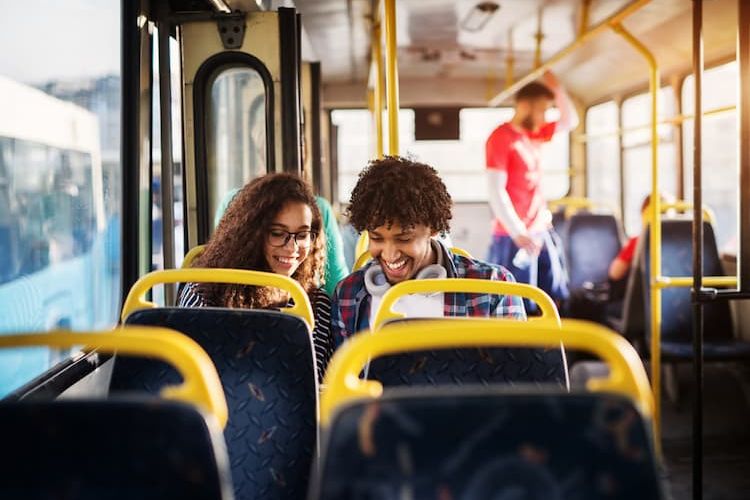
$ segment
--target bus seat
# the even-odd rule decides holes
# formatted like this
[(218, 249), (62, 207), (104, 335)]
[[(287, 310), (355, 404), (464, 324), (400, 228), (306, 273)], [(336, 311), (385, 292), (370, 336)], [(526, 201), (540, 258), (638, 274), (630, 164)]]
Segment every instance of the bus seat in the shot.
[(569, 287), (572, 292), (583, 287), (584, 282), (599, 283), (607, 282), (609, 265), (619, 252), (621, 247), (621, 232), (617, 219), (612, 214), (599, 214), (580, 212), (571, 216), (567, 223), (566, 248), (566, 259), (568, 267), (569, 281)]
[(40, 398), (0, 401), (0, 435), (4, 452), (0, 458), (0, 498), (147, 499), (166, 498), (233, 499), (229, 462), (220, 427), (227, 419), (227, 406), (218, 375), (206, 352), (185, 336), (171, 330), (139, 327), (123, 327), (113, 331), (77, 333), (66, 331), (0, 336), (0, 348), (45, 346), (57, 348), (83, 347), (83, 351), (95, 350), (100, 353), (118, 352), (157, 359), (174, 367), (179, 379), (159, 395), (164, 399), (133, 394), (107, 400), (90, 399), (44, 400)]
[[(544, 349), (518, 347), (483, 347), (479, 348), (459, 348), (403, 352), (396, 353), (374, 359), (366, 370), (367, 378), (381, 382), (384, 386), (419, 385), (514, 383), (552, 383), (565, 387), (569, 386), (564, 348)], [(558, 312), (553, 300), (540, 289), (526, 284), (484, 280), (450, 278), (452, 279), (411, 280), (395, 285), (388, 290), (380, 303), (373, 326), (376, 336), (380, 329), (406, 322), (421, 321), (417, 318), (399, 318), (393, 307), (399, 298), (409, 294), (436, 291), (512, 295), (530, 299), (539, 305), (542, 315), (529, 321), (550, 321), (559, 326), (560, 321)], [(456, 335), (460, 338), (462, 321), (467, 318), (446, 317), (441, 320), (455, 325)], [(430, 332), (417, 332), (426, 335)]]
[[(220, 376), (229, 409), (229, 418), (224, 434), (228, 449), (236, 499), (262, 498), (275, 499), (304, 498), (317, 439), (317, 379), (314, 363), (312, 341), (308, 327), (301, 318), (275, 311), (208, 308), (156, 308), (135, 311), (127, 317), (126, 324), (155, 325), (166, 326), (181, 332), (194, 340), (208, 352)], [(176, 379), (177, 373), (161, 362), (118, 355), (112, 375), (111, 392), (145, 390), (155, 392)]]
[(560, 237), (564, 239), (566, 231), (567, 224), (566, 223), (565, 212), (564, 208), (559, 208), (559, 209), (552, 211), (552, 225), (554, 230)]
[(4, 451), (0, 459), (0, 498), (48, 499), (58, 498), (130, 500), (134, 499), (183, 498), (212, 500), (233, 498), (228, 460), (220, 430), (214, 420), (207, 421), (202, 414), (187, 403), (150, 399), (101, 401), (79, 400), (0, 403), (0, 435)]
[[(692, 340), (693, 336), (691, 292), (689, 288), (667, 288), (662, 291), (662, 320), (661, 343), (662, 356), (665, 361), (684, 361), (691, 360), (693, 356)], [(716, 301), (704, 305), (704, 355), (706, 360), (750, 359), (750, 343), (734, 338), (733, 325), (729, 304), (725, 301)], [(662, 276), (692, 276), (692, 221), (688, 219), (670, 219), (662, 221)], [(710, 223), (704, 221), (704, 254), (703, 262), (705, 276), (720, 276), (724, 274), (718, 252), (713, 229)], [(640, 256), (640, 268), (642, 276), (645, 317), (646, 325), (650, 324), (650, 288), (644, 285), (648, 283), (650, 255), (648, 251), (649, 233), (646, 229)], [(647, 334), (646, 349), (650, 346)]]
[(328, 500), (347, 498), (400, 498), (399, 492), (408, 491), (414, 500), (441, 498), (480, 500), (491, 498), (518, 498), (661, 499), (660, 487), (646, 424), (631, 402), (617, 394), (574, 394), (488, 388), (480, 389), (432, 388), (418, 392), (413, 389), (401, 394), (385, 394), (376, 401), (361, 400), (345, 407), (336, 415), (326, 436), (319, 478), (313, 481), (313, 499)]
[[(644, 342), (646, 325), (645, 320), (645, 307), (650, 306), (644, 300), (644, 287), (643, 276), (639, 265), (635, 264), (629, 269), (625, 292), (622, 303), (622, 309), (619, 315), (614, 311), (610, 310), (611, 315), (606, 318), (607, 325), (620, 333), (626, 338), (636, 345), (640, 345)], [(640, 262), (644, 250), (642, 238), (638, 240), (632, 263)]]
[[(367, 378), (381, 382), (385, 386), (445, 385), (450, 384), (462, 385), (475, 384), (482, 385), (504, 383), (549, 383), (565, 387), (567, 383), (567, 370), (559, 349), (497, 348), (468, 349), (448, 349), (400, 353), (376, 359), (371, 362), (367, 371)], [(456, 326), (457, 335), (460, 335), (460, 322)], [(393, 323), (407, 322), (419, 320), (401, 320)]]
[[(423, 337), (410, 335), (418, 324), (395, 325), (371, 335), (354, 337), (336, 353), (326, 374), (327, 389), (322, 400), (323, 451), (311, 487), (310, 499), (369, 498), (399, 498), (404, 491), (412, 499), (445, 498), (465, 499), (506, 498), (663, 498), (653, 453), (649, 421), (654, 405), (645, 370), (627, 341), (603, 327), (580, 321), (565, 321), (561, 326), (548, 322), (519, 322), (467, 320), (458, 341), (452, 324), (437, 319), (422, 323), (431, 335)], [(387, 389), (376, 382), (358, 380), (355, 373), (368, 359), (399, 351), (452, 346), (459, 342), (469, 345), (554, 347), (561, 337), (572, 348), (590, 351), (608, 362), (610, 371), (589, 384), (597, 393), (570, 393), (554, 388), (537, 388), (521, 385), (511, 388), (473, 386)], [(503, 335), (496, 335), (497, 328), (504, 328)]]

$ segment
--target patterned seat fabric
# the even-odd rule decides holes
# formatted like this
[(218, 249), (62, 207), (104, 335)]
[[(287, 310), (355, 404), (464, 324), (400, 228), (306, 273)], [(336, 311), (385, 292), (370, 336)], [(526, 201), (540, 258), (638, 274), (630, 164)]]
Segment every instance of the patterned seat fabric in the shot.
[[(689, 288), (670, 288), (662, 291), (662, 355), (665, 360), (690, 360), (693, 356), (692, 348), (693, 330), (692, 305)], [(704, 306), (704, 355), (707, 360), (727, 360), (750, 357), (750, 343), (734, 339), (732, 319), (728, 301), (715, 301)], [(692, 220), (663, 220), (662, 227), (662, 276), (692, 276)], [(704, 255), (703, 264), (705, 276), (720, 276), (724, 274), (722, 269), (712, 226), (704, 221)], [(647, 284), (650, 270), (650, 257), (648, 253), (649, 234), (646, 230), (642, 244), (641, 261), (642, 283)], [(643, 292), (646, 325), (650, 324), (650, 288), (644, 285)], [(647, 333), (646, 348), (650, 345), (650, 337)]]
[(232, 499), (232, 489), (227, 456), (220, 430), (213, 421), (208, 422), (194, 407), (181, 403), (150, 400), (29, 402), (0, 403), (0, 438), (3, 444), (3, 452), (0, 457), (0, 498), (47, 499), (51, 498), (89, 500), (106, 498), (116, 500), (185, 498), (207, 500)]
[[(317, 436), (317, 388), (311, 337), (304, 322), (299, 318), (273, 311), (237, 310), (206, 308), (161, 308), (137, 311), (127, 318), (127, 324), (156, 325), (165, 326), (184, 333), (200, 344), (215, 364), (223, 385), (229, 409), (229, 420), (224, 432), (230, 457), (232, 476), (236, 498), (293, 499), (305, 497)], [(167, 365), (156, 361), (117, 356), (110, 390), (146, 390), (155, 392), (178, 379), (178, 374)]]
[[(475, 384), (488, 385), (494, 383), (521, 383), (554, 384), (566, 387), (568, 378), (563, 349), (496, 348), (447, 349), (411, 352), (385, 356), (372, 360), (366, 372), (368, 379), (378, 380), (386, 386), (439, 385), (449, 384), (454, 385)], [(420, 321), (416, 318), (395, 320), (388, 323)], [(456, 320), (456, 336), (460, 339), (460, 320)], [(503, 335), (501, 329), (497, 335)]]
[(393, 499), (397, 498), (475, 500), (515, 498), (534, 499), (658, 499), (661, 493), (649, 439), (643, 420), (629, 401), (617, 396), (597, 394), (525, 394), (491, 391), (465, 392), (438, 390), (416, 392), (395, 390), (380, 399), (354, 403), (337, 414), (326, 436), (323, 457), (310, 498), (325, 500), (362, 498)]
[(532, 383), (551, 383), (565, 386), (566, 376), (560, 349), (543, 350), (539, 349), (498, 348), (486, 349), (450, 349), (399, 354), (376, 359), (371, 362), (367, 378), (377, 380), (387, 386), (432, 385), (453, 384)]

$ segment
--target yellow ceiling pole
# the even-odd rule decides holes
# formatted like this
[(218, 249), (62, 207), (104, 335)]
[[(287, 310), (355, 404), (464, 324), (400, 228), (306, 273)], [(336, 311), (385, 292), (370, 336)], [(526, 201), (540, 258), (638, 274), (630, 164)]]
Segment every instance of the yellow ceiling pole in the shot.
[(388, 116), (389, 136), (389, 146), (388, 150), (390, 155), (399, 155), (399, 129), (398, 125), (399, 103), (398, 71), (397, 60), (396, 17), (396, 9), (395, 0), (384, 0), (385, 14), (386, 58), (386, 92)]
[(591, 0), (582, 0), (581, 15), (579, 30), (579, 36), (584, 34), (588, 27), (590, 16), (589, 17)]
[(542, 29), (542, 16), (543, 10), (539, 9), (538, 13), (537, 24), (537, 31), (534, 36), (536, 42), (535, 49), (534, 68), (536, 69), (542, 66), (542, 56), (541, 47), (544, 36)]
[(506, 60), (505, 88), (507, 89), (513, 84), (514, 74), (514, 64), (513, 47), (512, 28), (508, 33), (508, 46)]
[(373, 110), (375, 123), (376, 139), (376, 154), (378, 158), (382, 158), (383, 154), (383, 63), (381, 43), (382, 41), (381, 25), (379, 20), (374, 20), (372, 28), (371, 55), (374, 66), (374, 70), (375, 78), (373, 90)]
[(614, 14), (582, 33), (569, 45), (555, 54), (537, 68), (532, 71), (525, 76), (506, 88), (489, 101), (489, 106), (499, 106), (516, 93), (520, 88), (542, 76), (544, 72), (556, 63), (572, 53), (588, 40), (599, 33), (609, 30), (611, 25), (618, 23), (626, 18), (647, 4), (652, 0), (635, 0), (624, 7)]
[(654, 430), (657, 455), (661, 458), (661, 413), (660, 409), (661, 359), (661, 287), (657, 286), (661, 273), (661, 226), (660, 222), (661, 204), (659, 189), (658, 148), (659, 143), (658, 130), (658, 93), (660, 80), (658, 65), (654, 56), (646, 47), (619, 23), (613, 23), (611, 28), (621, 36), (646, 59), (649, 66), (649, 82), (651, 117), (651, 138), (652, 182), (651, 198), (649, 206), (650, 214), (650, 275), (649, 279), (651, 318), (650, 326), (651, 336), (650, 356), (651, 360), (651, 380), (655, 403), (654, 410)]

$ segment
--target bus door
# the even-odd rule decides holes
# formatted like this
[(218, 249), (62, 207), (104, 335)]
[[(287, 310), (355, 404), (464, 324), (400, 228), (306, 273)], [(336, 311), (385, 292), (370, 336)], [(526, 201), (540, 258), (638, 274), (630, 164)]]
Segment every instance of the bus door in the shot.
[(299, 77), (300, 21), (294, 9), (281, 8), (277, 11), (236, 13), (215, 17), (209, 20), (189, 21), (181, 24), (181, 41), (183, 70), (185, 159), (188, 241), (189, 248), (206, 242), (213, 229), (216, 215), (236, 191), (252, 179), (268, 172), (301, 172), (300, 105)]

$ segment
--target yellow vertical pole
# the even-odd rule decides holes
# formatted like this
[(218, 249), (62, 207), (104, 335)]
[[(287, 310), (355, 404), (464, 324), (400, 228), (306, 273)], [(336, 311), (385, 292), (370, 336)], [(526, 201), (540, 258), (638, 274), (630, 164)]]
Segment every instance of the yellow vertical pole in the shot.
[(508, 37), (508, 50), (506, 58), (506, 65), (505, 86), (506, 88), (510, 87), (513, 83), (514, 79), (514, 66), (513, 45), (512, 30), (509, 30)]
[(382, 40), (381, 26), (379, 21), (375, 21), (372, 28), (372, 57), (375, 67), (375, 80), (373, 92), (373, 111), (375, 123), (376, 141), (376, 153), (378, 158), (383, 158), (383, 64), (381, 44)]
[(578, 36), (580, 37), (587, 31), (590, 17), (589, 15), (590, 9), (591, 0), (582, 0), (581, 17)]
[(537, 69), (542, 65), (542, 58), (541, 47), (544, 36), (542, 29), (542, 9), (539, 9), (538, 13), (537, 24), (537, 31), (535, 35), (536, 44), (535, 47), (534, 68)]
[(385, 8), (386, 61), (386, 93), (388, 114), (389, 136), (389, 146), (388, 150), (390, 155), (399, 155), (399, 130), (398, 125), (399, 103), (398, 71), (397, 62), (396, 17), (396, 11), (395, 0), (385, 0), (384, 4)]
[(650, 351), (652, 386), (655, 401), (654, 410), (654, 436), (657, 455), (661, 458), (661, 346), (660, 342), (661, 332), (661, 289), (657, 285), (657, 280), (661, 275), (661, 231), (660, 216), (661, 212), (659, 192), (658, 145), (658, 109), (659, 69), (655, 58), (649, 50), (620, 24), (616, 23), (611, 26), (617, 32), (647, 60), (649, 67), (649, 84), (651, 112), (651, 132), (652, 186), (649, 218), (650, 222), (650, 275), (649, 279), (651, 319), (650, 325), (651, 339)]

